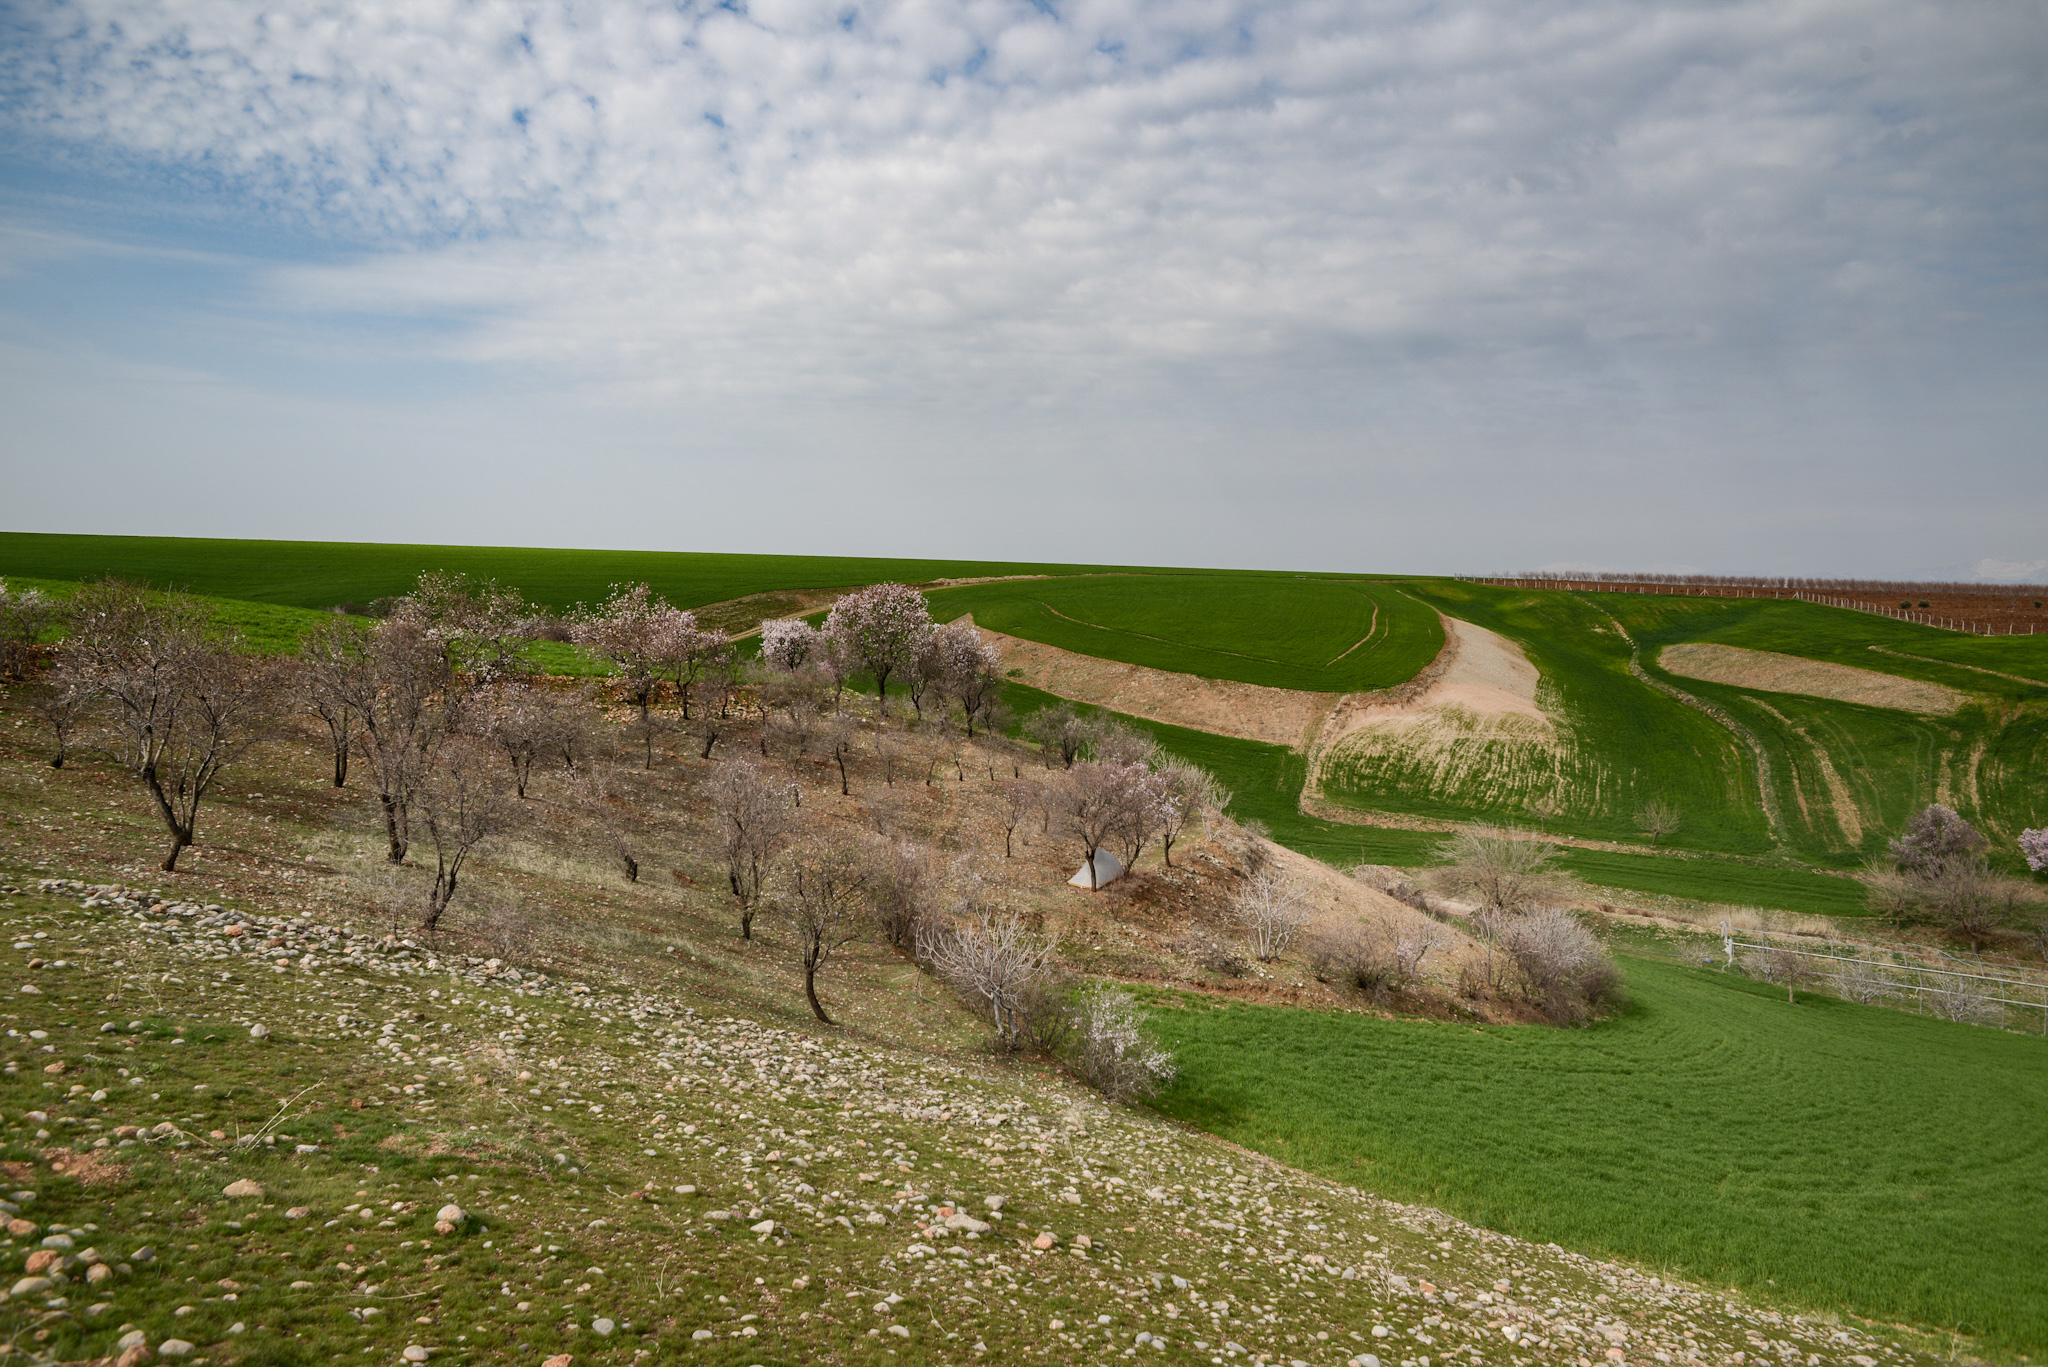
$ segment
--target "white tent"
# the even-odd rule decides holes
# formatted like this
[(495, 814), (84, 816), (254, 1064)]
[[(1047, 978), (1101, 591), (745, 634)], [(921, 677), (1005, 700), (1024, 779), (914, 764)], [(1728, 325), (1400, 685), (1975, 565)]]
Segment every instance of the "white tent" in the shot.
[(1085, 888), (1102, 888), (1124, 875), (1125, 870), (1117, 856), (1106, 849), (1099, 849), (1094, 856), (1094, 876), (1092, 884), (1089, 862), (1085, 861), (1069, 881), (1070, 885)]

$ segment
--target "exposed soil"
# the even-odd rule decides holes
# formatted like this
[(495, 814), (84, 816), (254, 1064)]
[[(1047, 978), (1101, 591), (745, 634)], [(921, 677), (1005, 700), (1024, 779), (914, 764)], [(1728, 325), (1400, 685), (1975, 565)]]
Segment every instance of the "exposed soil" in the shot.
[(1293, 747), (1305, 746), (1342, 695), (1276, 688), (1159, 670), (1102, 659), (979, 628), (982, 638), (997, 645), (1013, 677), (1028, 685), (1073, 701), (1101, 706), (1144, 719), (1234, 737)]
[(1658, 663), (1669, 672), (1685, 677), (1761, 691), (1787, 693), (1933, 715), (1951, 713), (1968, 701), (1968, 694), (1941, 685), (1868, 670), (1775, 653), (1710, 643), (1684, 643), (1663, 648)]

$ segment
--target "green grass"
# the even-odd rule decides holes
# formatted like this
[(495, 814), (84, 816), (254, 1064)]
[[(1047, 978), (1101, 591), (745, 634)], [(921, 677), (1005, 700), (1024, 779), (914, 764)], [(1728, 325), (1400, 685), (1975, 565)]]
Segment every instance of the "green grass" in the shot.
[(1296, 1165), (1402, 1199), (1424, 1201), (1520, 1236), (1608, 1254), (1813, 1305), (1959, 1328), (2010, 1350), (2048, 1349), (2048, 1305), (2037, 1276), (2048, 1254), (2048, 1047), (2044, 1041), (1817, 997), (1788, 1007), (1779, 991), (1705, 971), (1629, 957), (1623, 961), (1635, 1003), (1624, 1015), (1584, 1031), (1430, 1023), (1250, 1006), (1156, 1011), (1151, 1027), (1177, 1050), (1181, 1076), (1157, 1104), (1166, 1113)]
[[(2048, 688), (1870, 649), (1940, 657), (2026, 677), (2047, 677), (2048, 638), (1968, 638), (1870, 615), (1800, 603), (1515, 590), (1445, 582), (1415, 583), (1414, 593), (1451, 613), (1519, 643), (1543, 676), (1542, 702), (1562, 724), (1556, 747), (1527, 737), (1475, 736), (1452, 751), (1455, 762), (1405, 746), (1345, 748), (1326, 770), (1326, 795), (1357, 808), (1447, 819), (1527, 822), (1530, 801), (1552, 795), (1564, 804), (1550, 825), (1563, 833), (1609, 840), (1637, 841), (1633, 814), (1652, 799), (1679, 807), (1685, 824), (1665, 842), (1680, 849), (1750, 856), (1783, 854), (1822, 868), (1851, 869), (1879, 852), (1918, 807), (1936, 799), (1950, 803), (1992, 835), (2002, 861), (2015, 864), (2012, 844), (2023, 828), (2048, 824), (2048, 799), (2037, 779), (2048, 767)], [(1709, 684), (1668, 674), (1654, 662), (1662, 646), (1695, 639), (1780, 651), (1946, 684), (1972, 692), (1976, 700), (1952, 716), (1930, 717), (1882, 708)], [(1646, 673), (1732, 719), (1767, 755), (1778, 826), (1768, 822), (1750, 745), (1721, 721), (1650, 686), (1629, 672), (1630, 648), (1617, 623), (1636, 641)], [(1845, 820), (1835, 802), (1838, 783), (1851, 812)]]
[(69, 535), (0, 532), (0, 575), (83, 581), (109, 574), (162, 587), (179, 587), (203, 594), (317, 609), (406, 593), (424, 571), (462, 572), (511, 584), (539, 603), (558, 608), (604, 597), (609, 584), (644, 580), (679, 606), (691, 607), (779, 589), (827, 588), (890, 580), (924, 582), (935, 578), (1013, 574), (1065, 574), (1103, 567), (1026, 563), (893, 558), (667, 552)]
[(1408, 680), (1437, 654), (1444, 638), (1435, 613), (1393, 583), (1272, 575), (1161, 575), (1125, 574), (973, 585), (932, 593), (933, 614), (947, 620), (969, 611), (984, 628), (1093, 656), (1174, 672), (1306, 691), (1349, 691), (1385, 688)]
[(1571, 848), (1562, 849), (1557, 866), (1587, 882), (1603, 886), (1703, 901), (1832, 916), (1868, 915), (1866, 885), (1850, 878), (1820, 873), (1805, 868), (1746, 863), (1710, 857), (1678, 857)]

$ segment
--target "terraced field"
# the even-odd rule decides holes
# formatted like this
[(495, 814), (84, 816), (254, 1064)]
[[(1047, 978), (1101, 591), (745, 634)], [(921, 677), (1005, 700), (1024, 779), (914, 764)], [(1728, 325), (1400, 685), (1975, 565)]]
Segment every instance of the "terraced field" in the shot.
[(2048, 1309), (2035, 1274), (2048, 1252), (2038, 1201), (2014, 1197), (2048, 1188), (2048, 1146), (2037, 1120), (2048, 1101), (2048, 1054), (2037, 1040), (1817, 997), (1789, 1007), (1778, 990), (1716, 973), (1626, 956), (1632, 1010), (1583, 1032), (1405, 1021), (1208, 1003), (1159, 993), (1153, 1027), (1176, 1047), (1185, 1071), (1159, 1104), (1166, 1113), (1313, 1172), (1435, 1204), (1529, 1239), (1604, 1250), (1676, 1272), (1854, 1313), (1955, 1326), (2022, 1353), (2048, 1343)]
[(1166, 575), (1123, 573), (965, 586), (931, 594), (934, 615), (947, 620), (969, 611), (984, 628), (1086, 654), (1151, 668), (1281, 688), (1328, 692), (1380, 689), (1406, 682), (1435, 657), (1444, 639), (1436, 614), (1397, 584), (1378, 581), (1269, 575)]
[[(1416, 596), (1518, 642), (1543, 675), (1539, 698), (1556, 729), (1461, 725), (1453, 716), (1426, 730), (1380, 730), (1351, 736), (1325, 761), (1324, 796), (1354, 808), (1462, 820), (1528, 820), (1532, 803), (1553, 795), (1561, 804), (1550, 825), (1569, 834), (1615, 840), (1638, 839), (1633, 814), (1654, 799), (1680, 808), (1684, 824), (1666, 843), (1687, 849), (1749, 855), (1783, 851), (1822, 867), (1849, 868), (1880, 848), (1916, 807), (1937, 799), (1956, 807), (2009, 848), (2021, 828), (2048, 823), (2048, 801), (2037, 781), (2048, 765), (2048, 686), (2029, 681), (2048, 676), (2048, 638), (1966, 638), (1876, 617), (1804, 604), (1521, 591), (1439, 582), (1413, 585)], [(1954, 692), (1965, 699), (1953, 713), (1935, 713), (1712, 682), (1668, 671), (1657, 662), (1661, 649), (1695, 641), (1822, 660), (1897, 679), (1900, 700)]]

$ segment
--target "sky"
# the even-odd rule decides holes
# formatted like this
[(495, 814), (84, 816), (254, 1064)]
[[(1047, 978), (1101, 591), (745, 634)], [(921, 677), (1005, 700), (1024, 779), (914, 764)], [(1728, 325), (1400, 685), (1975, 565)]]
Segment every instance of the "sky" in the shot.
[(2035, 0), (1040, 0), (731, 0), (723, 5), (612, 0), (0, 0), (0, 525), (7, 529), (1477, 573), (1562, 568), (2048, 580), (2048, 7)]

